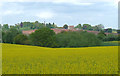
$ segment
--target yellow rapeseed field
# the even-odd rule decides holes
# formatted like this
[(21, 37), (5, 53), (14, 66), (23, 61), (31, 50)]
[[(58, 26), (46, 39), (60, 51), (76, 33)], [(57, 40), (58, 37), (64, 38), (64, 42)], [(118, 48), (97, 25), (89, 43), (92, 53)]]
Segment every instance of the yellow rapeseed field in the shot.
[(2, 73), (5, 74), (117, 74), (118, 68), (118, 46), (97, 47), (93, 47), (75, 48), (49, 48), (33, 46), (20, 45), (8, 44), (2, 44)]

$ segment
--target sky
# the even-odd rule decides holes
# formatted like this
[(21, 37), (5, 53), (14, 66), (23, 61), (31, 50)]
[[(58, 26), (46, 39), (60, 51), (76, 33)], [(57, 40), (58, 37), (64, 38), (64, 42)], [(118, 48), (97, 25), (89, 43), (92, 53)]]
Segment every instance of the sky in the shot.
[(75, 25), (80, 24), (91, 24), (92, 26), (100, 24), (102, 24), (106, 27), (104, 28), (113, 28), (117, 29), (118, 27), (118, 1), (120, 0), (16, 0), (18, 1), (12, 0), (1, 0), (0, 7), (0, 11), (3, 11), (1, 12), (0, 13), (0, 23), (3, 24), (8, 24), (13, 25), (22, 22), (27, 21), (34, 22), (36, 21), (50, 23), (48, 22), (52, 23), (54, 22), (58, 26), (62, 26), (65, 24), (77, 26)]

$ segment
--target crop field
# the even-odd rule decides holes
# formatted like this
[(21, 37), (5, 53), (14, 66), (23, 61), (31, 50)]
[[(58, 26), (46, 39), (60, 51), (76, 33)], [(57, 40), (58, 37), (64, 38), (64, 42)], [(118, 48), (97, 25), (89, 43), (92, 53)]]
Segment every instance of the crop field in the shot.
[(5, 74), (117, 74), (118, 70), (118, 46), (113, 46), (93, 47), (75, 48), (49, 48), (33, 46), (20, 45), (8, 44), (2, 44), (2, 73)]

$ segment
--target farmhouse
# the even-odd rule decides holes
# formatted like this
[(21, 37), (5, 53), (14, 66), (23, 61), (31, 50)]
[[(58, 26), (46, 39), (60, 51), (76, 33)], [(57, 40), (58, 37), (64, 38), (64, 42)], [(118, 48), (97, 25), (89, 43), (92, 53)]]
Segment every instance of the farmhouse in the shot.
[[(63, 31), (67, 31), (65, 32), (70, 31), (85, 31), (83, 30), (71, 29), (60, 29), (56, 28), (54, 29), (50, 29), (52, 30), (57, 34), (62, 32)], [(34, 30), (29, 30), (27, 31), (22, 31), (23, 34), (28, 35), (36, 31)], [(93, 33), (97, 35), (99, 32), (100, 31), (88, 31), (87, 29), (87, 32)], [(117, 33), (113, 33), (111, 34), (118, 35)], [(105, 33), (107, 35), (112, 33)]]
[[(64, 29), (63, 27), (57, 28), (51, 28), (51, 30), (52, 30), (57, 34), (63, 32), (64, 31), (68, 32), (66, 31), (85, 31), (85, 30), (81, 30), (79, 29), (75, 29), (74, 26), (68, 26), (68, 29)], [(22, 31), (23, 34), (28, 35), (36, 31), (37, 29), (34, 30)], [(91, 33), (93, 33), (97, 35), (99, 32), (100, 31), (92, 31), (86, 30), (88, 32)], [(111, 34), (118, 35), (117, 33), (113, 33)], [(105, 33), (107, 35), (112, 33)]]
[(70, 30), (74, 29), (74, 26), (68, 26), (68, 29), (72, 29)]

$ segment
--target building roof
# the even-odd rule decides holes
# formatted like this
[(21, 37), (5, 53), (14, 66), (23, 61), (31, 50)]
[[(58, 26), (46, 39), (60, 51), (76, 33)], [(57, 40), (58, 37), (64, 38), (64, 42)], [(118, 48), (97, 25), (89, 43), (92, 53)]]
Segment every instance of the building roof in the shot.
[[(75, 29), (70, 29), (72, 30), (68, 29), (50, 29), (52, 30), (57, 34), (62, 32), (63, 31), (67, 31), (65, 32), (70, 31), (79, 31)], [(34, 32), (35, 32), (36, 29), (34, 30), (22, 31), (22, 33), (28, 35)], [(100, 32), (98, 31), (87, 31), (87, 32), (96, 34), (96, 35)], [(116, 33), (104, 33), (108, 35), (109, 34), (119, 35)], [(83, 31), (85, 30), (80, 30)]]

